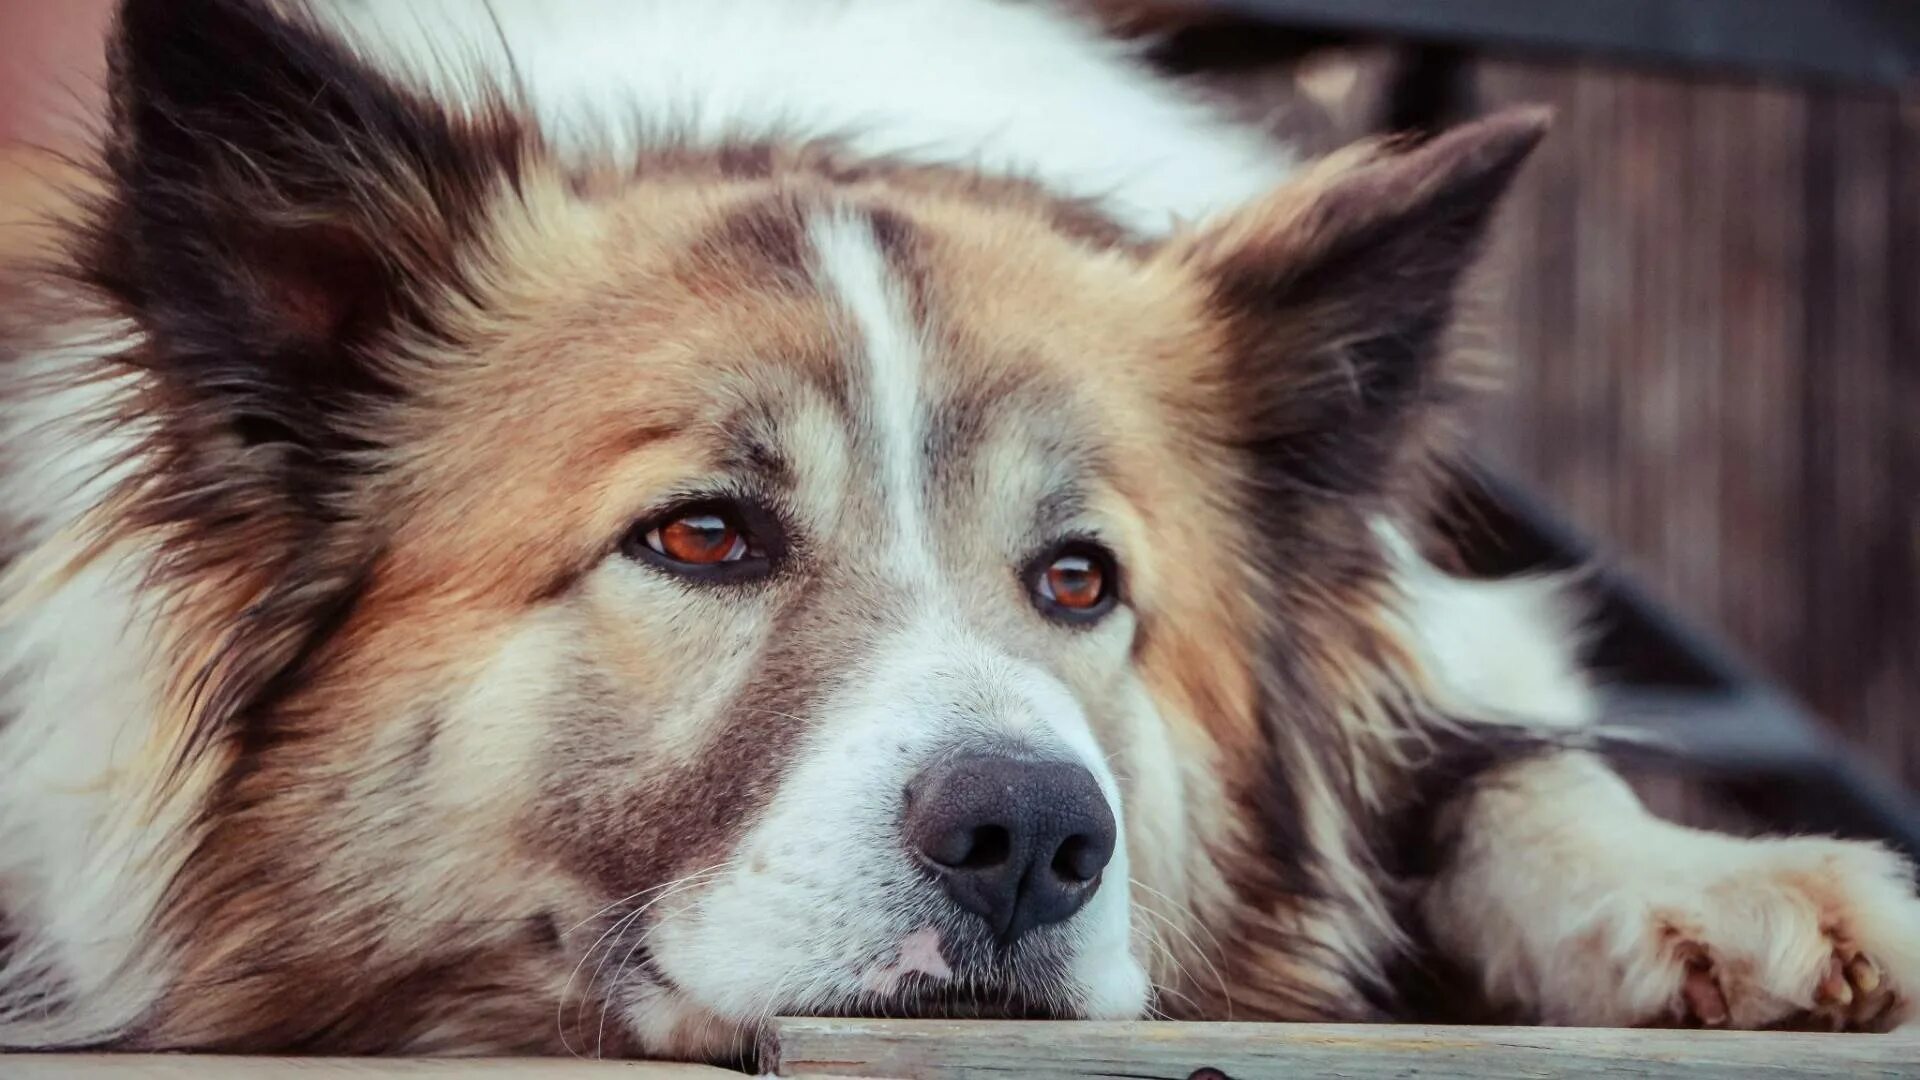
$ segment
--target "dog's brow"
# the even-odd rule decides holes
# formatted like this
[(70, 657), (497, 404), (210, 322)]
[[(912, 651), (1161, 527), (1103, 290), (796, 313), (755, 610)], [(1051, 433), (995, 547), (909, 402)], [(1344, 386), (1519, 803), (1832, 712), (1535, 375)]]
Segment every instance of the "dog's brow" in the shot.
[(784, 490), (792, 488), (796, 482), (792, 463), (774, 444), (756, 433), (736, 428), (721, 454), (721, 463), (727, 470), (751, 475), (767, 485)]
[(1045, 536), (1058, 534), (1068, 529), (1085, 514), (1088, 500), (1084, 489), (1079, 483), (1067, 482), (1055, 486), (1042, 494), (1035, 507), (1033, 526), (1036, 535)]

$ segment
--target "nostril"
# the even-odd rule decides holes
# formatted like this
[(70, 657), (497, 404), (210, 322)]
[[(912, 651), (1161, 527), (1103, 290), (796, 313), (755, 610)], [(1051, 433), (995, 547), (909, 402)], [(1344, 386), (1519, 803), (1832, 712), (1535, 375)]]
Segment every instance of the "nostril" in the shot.
[(1075, 834), (1062, 841), (1050, 865), (1056, 876), (1068, 884), (1077, 885), (1092, 881), (1098, 874), (1106, 860), (1100, 856), (1092, 839), (1082, 834)]
[(921, 853), (932, 863), (949, 870), (987, 870), (1002, 866), (1010, 859), (1014, 844), (1013, 834), (1006, 827), (998, 825), (985, 825), (971, 828), (951, 828), (933, 837), (932, 842), (921, 845)]
[(959, 868), (970, 869), (990, 869), (1006, 863), (1012, 851), (1012, 836), (1004, 826), (988, 825), (973, 829), (969, 849), (964, 857), (955, 865)]

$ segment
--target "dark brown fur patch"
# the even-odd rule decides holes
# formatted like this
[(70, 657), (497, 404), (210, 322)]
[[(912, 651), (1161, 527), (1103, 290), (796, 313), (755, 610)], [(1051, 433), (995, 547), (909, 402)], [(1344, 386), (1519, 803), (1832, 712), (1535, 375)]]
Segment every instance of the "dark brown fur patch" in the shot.
[(757, 286), (802, 293), (810, 290), (810, 250), (804, 231), (805, 205), (788, 195), (760, 200), (732, 210), (692, 250), (698, 273), (725, 275), (728, 288)]
[(903, 283), (907, 308), (907, 317), (914, 328), (923, 331), (928, 327), (932, 309), (929, 275), (917, 228), (906, 216), (883, 206), (876, 206), (865, 209), (878, 251), (897, 282)]

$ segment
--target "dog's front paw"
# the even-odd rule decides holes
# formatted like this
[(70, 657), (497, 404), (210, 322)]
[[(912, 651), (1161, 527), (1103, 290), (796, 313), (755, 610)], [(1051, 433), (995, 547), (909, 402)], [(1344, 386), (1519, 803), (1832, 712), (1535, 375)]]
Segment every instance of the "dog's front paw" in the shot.
[(1892, 852), (1871, 844), (1814, 838), (1744, 839), (1687, 828), (1649, 816), (1626, 785), (1592, 758), (1570, 755), (1528, 763), (1487, 782), (1459, 812), (1452, 861), (1429, 884), (1421, 909), (1434, 947), (1445, 958), (1477, 976), (1487, 1005), (1496, 1015), (1548, 1024), (1599, 1027), (1692, 1025), (1749, 1029), (1788, 1027), (1882, 1031), (1920, 1019), (1920, 900), (1911, 866)]
[(1920, 906), (1909, 867), (1894, 855), (1871, 845), (1815, 839), (1743, 841), (1715, 837), (1697, 853), (1704, 857), (1682, 880), (1650, 889), (1644, 917), (1649, 927), (1642, 948), (1630, 950), (1624, 987), (1641, 1000), (1630, 1005), (1644, 1025), (1880, 1031), (1913, 1020), (1920, 988)]

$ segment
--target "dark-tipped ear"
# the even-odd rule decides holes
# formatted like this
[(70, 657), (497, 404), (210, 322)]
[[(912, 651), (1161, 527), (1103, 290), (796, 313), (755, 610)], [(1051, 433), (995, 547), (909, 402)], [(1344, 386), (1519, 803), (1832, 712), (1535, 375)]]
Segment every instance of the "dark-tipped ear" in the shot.
[(1228, 381), (1241, 408), (1239, 433), (1277, 486), (1341, 495), (1373, 495), (1389, 482), (1388, 472), (1422, 412), (1455, 396), (1457, 387), (1441, 356), (1461, 279), (1478, 251), (1499, 199), (1549, 126), (1547, 111), (1523, 108), (1464, 126), (1408, 150), (1377, 143), (1337, 154), (1270, 196), (1171, 246), (1169, 253), (1203, 275), (1216, 313), (1228, 329)]
[(124, 0), (110, 45), (112, 126), (106, 152), (109, 188), (82, 270), (139, 324), (149, 340), (133, 357), (161, 377), (172, 399), (252, 443), (271, 442), (326, 453), (329, 411), (382, 385), (363, 348), (398, 321), (426, 316), (414, 306), (429, 285), (459, 287), (461, 248), (491, 195), (517, 176), (523, 140), (505, 114), (457, 118), (411, 95), (369, 68), (339, 41), (259, 0)]

